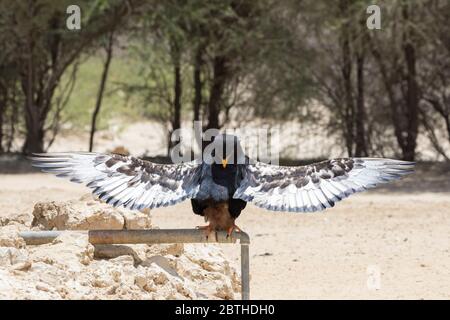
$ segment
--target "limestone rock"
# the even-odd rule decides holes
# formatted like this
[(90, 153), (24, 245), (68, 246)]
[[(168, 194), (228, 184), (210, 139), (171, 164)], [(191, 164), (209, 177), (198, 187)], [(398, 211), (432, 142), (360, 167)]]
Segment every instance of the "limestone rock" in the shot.
[(35, 204), (33, 212), (33, 220), (31, 226), (43, 230), (85, 230), (108, 229), (146, 229), (151, 228), (151, 217), (149, 209), (141, 212), (115, 208), (99, 200), (92, 197), (89, 193), (78, 200), (63, 202), (52, 201), (50, 202), (39, 202)]
[(22, 230), (27, 229), (22, 226), (20, 226), (13, 224), (8, 224), (8, 225), (1, 227), (0, 228), (0, 247), (10, 247), (21, 248), (25, 247), (25, 243), (24, 239), (19, 236), (19, 232)]
[(49, 230), (56, 229), (61, 230), (66, 229), (67, 223), (69, 219), (69, 211), (70, 209), (68, 204), (53, 201), (51, 202), (39, 202), (35, 204), (33, 212), (33, 217), (32, 226), (38, 226), (44, 230)]
[(0, 227), (5, 226), (10, 224), (14, 224), (18, 225), (19, 224), (23, 226), (28, 223), (30, 218), (28, 214), (26, 213), (17, 213), (5, 212), (7, 213), (2, 213), (2, 216), (0, 216)]
[(124, 229), (132, 230), (133, 229), (149, 229), (152, 227), (151, 222), (151, 218), (150, 211), (151, 210), (148, 209), (141, 211), (119, 210), (125, 220)]

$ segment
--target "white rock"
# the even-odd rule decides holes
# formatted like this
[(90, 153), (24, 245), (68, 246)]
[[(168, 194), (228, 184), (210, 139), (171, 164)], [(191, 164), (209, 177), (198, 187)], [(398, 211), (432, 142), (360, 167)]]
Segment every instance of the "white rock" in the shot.
[(107, 229), (124, 229), (124, 219), (120, 211), (106, 204), (99, 202), (95, 202), (94, 205), (90, 205), (86, 202), (78, 201), (60, 202), (39, 202), (35, 204), (33, 213), (34, 218), (31, 225), (42, 230), (50, 230), (54, 229), (61, 230), (84, 230)]
[(132, 230), (133, 229), (149, 229), (152, 227), (151, 222), (151, 216), (149, 210), (145, 210), (144, 212), (136, 211), (123, 210), (119, 210), (122, 215), (124, 218), (125, 222), (124, 229)]
[(36, 289), (41, 291), (50, 292), (48, 291), (53, 291), (53, 289), (49, 286), (46, 284), (42, 282), (38, 282), (40, 283), (36, 284)]
[(23, 238), (19, 237), (19, 232), (25, 229), (14, 224), (10, 224), (0, 228), (0, 247), (9, 247), (22, 248), (26, 246), (25, 242)]
[(0, 247), (0, 266), (16, 265), (16, 264), (29, 262), (29, 259), (28, 252), (24, 249), (19, 249), (12, 247)]
[(33, 211), (33, 217), (32, 226), (38, 226), (44, 230), (49, 230), (56, 229), (61, 230), (66, 229), (67, 223), (69, 219), (69, 205), (65, 203), (52, 201), (53, 202), (39, 202), (35, 204)]

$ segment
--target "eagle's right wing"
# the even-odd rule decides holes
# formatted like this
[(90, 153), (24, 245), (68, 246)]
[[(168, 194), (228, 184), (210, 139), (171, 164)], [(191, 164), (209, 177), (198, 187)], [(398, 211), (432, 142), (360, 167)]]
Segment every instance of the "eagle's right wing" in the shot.
[(195, 195), (199, 186), (201, 164), (195, 161), (178, 164), (158, 164), (137, 158), (113, 154), (87, 153), (44, 153), (31, 156), (32, 165), (41, 169), (45, 172), (53, 173), (60, 177), (66, 177), (75, 182), (87, 184), (99, 198), (114, 206), (123, 206), (130, 209), (139, 209), (161, 207), (175, 204)]
[(269, 210), (280, 211), (308, 212), (319, 211), (334, 206), (335, 202), (339, 201), (356, 192), (363, 191), (376, 185), (398, 179), (404, 175), (413, 172), (414, 163), (405, 161), (377, 158), (342, 158), (329, 160), (304, 166), (292, 167), (270, 165), (259, 162), (247, 165), (243, 173), (244, 177), (233, 197), (254, 203), (255, 205)]

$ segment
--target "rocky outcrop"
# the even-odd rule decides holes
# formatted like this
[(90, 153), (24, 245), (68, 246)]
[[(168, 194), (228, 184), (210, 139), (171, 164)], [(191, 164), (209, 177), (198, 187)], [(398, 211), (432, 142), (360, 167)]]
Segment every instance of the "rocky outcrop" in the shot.
[(101, 245), (95, 247), (89, 243), (86, 232), (76, 230), (97, 229), (150, 228), (150, 212), (133, 212), (112, 208), (89, 197), (84, 197), (78, 201), (37, 203), (33, 212), (33, 229), (54, 230), (68, 230), (51, 243), (35, 246), (27, 246), (23, 239), (19, 237), (19, 232), (30, 228), (15, 221), (0, 227), (0, 299), (230, 299), (239, 298), (240, 284), (239, 276), (233, 265), (226, 259), (218, 246), (209, 244), (119, 245)]
[(141, 212), (115, 208), (94, 198), (89, 194), (75, 201), (61, 202), (51, 201), (53, 202), (39, 202), (35, 204), (33, 212), (33, 219), (31, 226), (36, 229), (45, 230), (85, 230), (108, 229), (146, 229), (151, 228), (151, 216), (149, 210)]

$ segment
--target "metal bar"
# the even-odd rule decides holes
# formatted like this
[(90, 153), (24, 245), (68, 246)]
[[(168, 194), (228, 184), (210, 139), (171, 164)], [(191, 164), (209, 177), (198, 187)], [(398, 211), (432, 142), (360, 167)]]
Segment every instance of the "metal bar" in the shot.
[(24, 231), (26, 232), (21, 232), (20, 231), (19, 236), (24, 239), (26, 244), (29, 245), (39, 245), (43, 244), (50, 243), (59, 236), (62, 232), (63, 231)]
[(155, 229), (147, 230), (141, 229), (143, 230), (88, 230), (89, 242), (92, 244), (126, 244), (149, 243), (236, 243), (237, 239), (242, 244), (249, 244), (250, 242), (249, 236), (244, 232), (234, 232), (229, 238), (225, 231), (218, 231), (215, 236), (213, 232), (207, 239), (203, 230), (193, 229)]
[[(250, 239), (247, 233), (243, 232), (233, 232), (229, 238), (225, 231), (219, 231), (215, 234), (213, 233), (207, 238), (202, 230), (194, 229), (156, 229), (146, 230), (88, 230), (89, 242), (94, 245), (117, 244), (134, 244), (145, 243), (149, 244), (166, 243), (235, 243), (239, 240), (241, 247), (241, 280), (242, 300), (250, 300), (249, 254), (249, 249)], [(20, 232), (19, 236), (23, 238), (27, 245), (37, 245), (51, 242), (64, 232), (81, 232), (79, 231), (28, 231), (24, 232)]]

